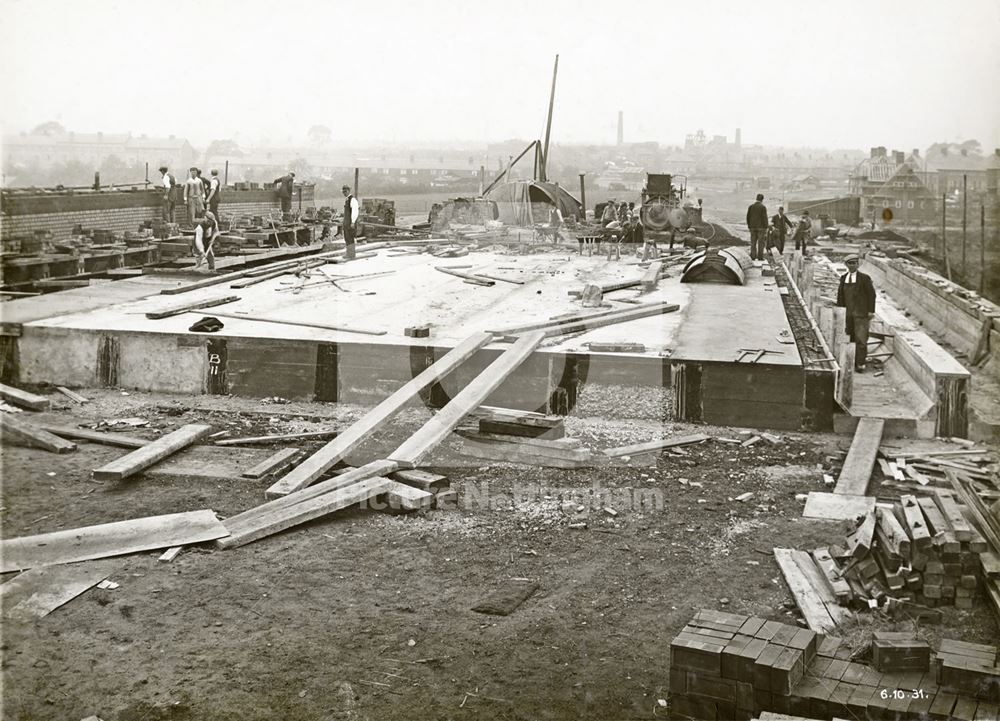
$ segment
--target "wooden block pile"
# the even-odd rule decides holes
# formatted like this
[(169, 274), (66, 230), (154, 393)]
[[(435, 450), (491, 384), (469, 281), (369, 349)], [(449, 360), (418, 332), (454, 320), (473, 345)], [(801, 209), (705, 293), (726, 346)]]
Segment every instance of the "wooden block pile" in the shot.
[(588, 467), (593, 464), (593, 453), (578, 439), (565, 437), (565, 420), (560, 416), (492, 407), (482, 407), (477, 411), (479, 431), (462, 433), (461, 452), (468, 455), (491, 460), (516, 462), (539, 466), (569, 469)]
[(981, 701), (994, 704), (1000, 704), (1000, 667), (996, 646), (970, 643), (946, 639), (942, 639), (936, 658), (937, 682), (945, 691), (971, 696)]
[(699, 611), (672, 642), (669, 682), (671, 718), (706, 721), (762, 719), (891, 719), (895, 721), (998, 720), (996, 696), (1000, 670), (985, 664), (995, 662), (995, 647), (944, 640), (937, 656), (938, 669), (931, 669), (928, 646), (911, 635), (895, 633), (877, 633), (873, 650), (879, 668), (851, 661), (851, 654), (838, 637), (818, 635), (799, 627), (742, 615), (706, 610)]
[(969, 609), (983, 590), (983, 555), (989, 556), (988, 544), (982, 536), (965, 518), (960, 504), (954, 494), (946, 490), (938, 490), (931, 496), (902, 495), (898, 502), (878, 504), (875, 509), (861, 518), (855, 529), (848, 534), (843, 545), (831, 547), (831, 553), (840, 562), (837, 567), (850, 586), (852, 599), (879, 601), (886, 597), (911, 601), (928, 606), (951, 605)]

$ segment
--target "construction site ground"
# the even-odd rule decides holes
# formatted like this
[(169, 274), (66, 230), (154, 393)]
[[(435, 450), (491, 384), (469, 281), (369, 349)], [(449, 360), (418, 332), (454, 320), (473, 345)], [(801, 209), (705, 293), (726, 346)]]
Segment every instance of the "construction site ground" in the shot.
[[(447, 442), (429, 468), (449, 476), (460, 497), (459, 508), (396, 515), (368, 510), (349, 510), (228, 552), (189, 547), (170, 563), (157, 562), (158, 552), (123, 556), (109, 579), (120, 585), (114, 590), (91, 589), (40, 620), (3, 627), (4, 719), (80, 719), (94, 714), (114, 721), (296, 719), (639, 719), (665, 716), (670, 640), (698, 608), (714, 608), (790, 622), (799, 617), (771, 552), (774, 546), (808, 549), (828, 545), (844, 534), (842, 524), (803, 520), (800, 494), (822, 489), (828, 455), (847, 448), (850, 436), (790, 433), (746, 447), (716, 439), (748, 440), (748, 430), (677, 424), (664, 417), (669, 389), (656, 396), (621, 386), (586, 392), (566, 422), (567, 432), (596, 450), (676, 434), (704, 432), (714, 440), (673, 453), (621, 458), (572, 472), (460, 457)], [(90, 471), (123, 454), (122, 449), (80, 442), (77, 452), (63, 456), (9, 445), (0, 450), (3, 471), (2, 530), (4, 538), (207, 507), (226, 517), (261, 503), (268, 481), (143, 474), (119, 483), (96, 483)], [(364, 413), (361, 406), (204, 396), (174, 396), (96, 389), (78, 391), (93, 400), (83, 406), (55, 403), (52, 411), (31, 417), (69, 426), (118, 418), (142, 418), (150, 423), (134, 431), (146, 438), (197, 421), (239, 437), (342, 427)], [(977, 642), (995, 642), (999, 629), (982, 601), (970, 611), (942, 607), (943, 622), (919, 632)], [(632, 489), (662, 493), (663, 507), (596, 509), (580, 514), (564, 494), (597, 484), (610, 491)], [(482, 615), (470, 609), (489, 592), (519, 577), (537, 581), (541, 589), (507, 617)], [(426, 412), (409, 410), (365, 448), (375, 458), (411, 433)], [(513, 490), (535, 484), (539, 495), (513, 505)], [(471, 491), (488, 487), (489, 504), (469, 503)], [(312, 450), (322, 441), (294, 444)]]

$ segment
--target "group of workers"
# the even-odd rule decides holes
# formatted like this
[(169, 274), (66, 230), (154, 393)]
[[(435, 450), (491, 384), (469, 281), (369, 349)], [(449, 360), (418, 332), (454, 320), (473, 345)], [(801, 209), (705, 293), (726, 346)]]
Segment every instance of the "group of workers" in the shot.
[(222, 186), (218, 171), (213, 169), (210, 178), (203, 177), (200, 169), (196, 167), (189, 168), (189, 176), (181, 186), (177, 182), (166, 166), (159, 167), (163, 192), (163, 219), (168, 222), (173, 222), (178, 190), (180, 187), (187, 214), (187, 221), (195, 227), (192, 250), (198, 257), (197, 268), (207, 261), (210, 272), (215, 270), (215, 258), (212, 245), (220, 233), (218, 220)]
[(777, 248), (779, 253), (783, 253), (788, 230), (794, 231), (795, 250), (800, 250), (805, 256), (808, 243), (812, 236), (812, 220), (808, 210), (803, 211), (798, 223), (793, 223), (785, 214), (783, 206), (779, 206), (778, 213), (769, 218), (763, 194), (756, 194), (756, 200), (747, 208), (746, 221), (751, 236), (750, 243), (750, 254), (752, 260), (763, 260), (770, 248)]
[(646, 235), (640, 216), (640, 209), (636, 208), (634, 202), (617, 202), (612, 199), (605, 204), (602, 214), (601, 223), (606, 239), (612, 241), (613, 245), (609, 247), (609, 260), (613, 252), (620, 260), (620, 244), (630, 244), (636, 247), (643, 246), (643, 261), (649, 258), (651, 251), (658, 256), (659, 252), (654, 238)]

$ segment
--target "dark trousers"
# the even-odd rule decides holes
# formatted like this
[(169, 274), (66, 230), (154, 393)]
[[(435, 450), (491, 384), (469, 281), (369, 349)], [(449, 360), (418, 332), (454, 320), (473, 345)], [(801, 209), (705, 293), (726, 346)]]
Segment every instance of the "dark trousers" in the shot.
[(795, 237), (795, 250), (801, 249), (804, 253), (806, 249), (807, 243), (807, 239), (805, 235), (798, 235), (798, 233)]
[(345, 243), (345, 258), (350, 259), (355, 259), (355, 235), (356, 231), (354, 226), (346, 222), (343, 227), (343, 232)]
[(779, 250), (779, 254), (783, 254), (785, 244), (786, 234), (780, 232), (775, 234), (774, 239), (774, 246)]
[(280, 208), (283, 213), (291, 212), (292, 205), (292, 201), (291, 197), (280, 196)]
[(766, 246), (767, 228), (750, 228), (751, 238), (750, 242), (751, 250), (751, 259), (756, 260), (765, 258)]
[(217, 222), (220, 220), (219, 211), (219, 200), (213, 198), (209, 203), (209, 208), (215, 217)]
[(163, 220), (169, 223), (174, 223), (174, 215), (176, 203), (172, 198), (164, 198), (163, 205)]
[(849, 313), (846, 318), (846, 331), (849, 337), (855, 344), (855, 369), (864, 367), (866, 364), (868, 349), (870, 319), (870, 315), (856, 316)]

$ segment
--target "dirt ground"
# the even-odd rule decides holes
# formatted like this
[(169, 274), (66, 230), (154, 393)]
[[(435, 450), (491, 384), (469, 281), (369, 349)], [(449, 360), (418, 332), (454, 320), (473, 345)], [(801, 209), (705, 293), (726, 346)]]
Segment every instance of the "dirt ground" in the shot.
[[(3, 626), (3, 720), (82, 719), (94, 713), (106, 721), (304, 719), (375, 721), (398, 719), (641, 719), (665, 716), (657, 699), (667, 699), (669, 641), (697, 609), (711, 607), (793, 623), (799, 617), (770, 550), (776, 545), (810, 550), (842, 537), (840, 524), (804, 521), (796, 494), (821, 489), (827, 455), (850, 444), (846, 436), (783, 434), (777, 446), (763, 441), (749, 447), (714, 441), (673, 453), (569, 471), (463, 459), (446, 446), (431, 469), (448, 475), (463, 500), (459, 509), (395, 515), (365, 510), (347, 511), (231, 551), (188, 548), (170, 564), (159, 563), (155, 552), (121, 557), (114, 590), (91, 589), (35, 623)], [(90, 470), (125, 453), (113, 447), (84, 443), (66, 456), (13, 446), (2, 448), (2, 534), (5, 538), (156, 514), (210, 508), (224, 518), (260, 503), (268, 481), (171, 479), (141, 475), (120, 483), (95, 483)], [(147, 437), (199, 420), (237, 435), (312, 430), (351, 421), (363, 408), (211, 397), (173, 397), (95, 389), (81, 392), (94, 401), (44, 414), (63, 424), (133, 416), (150, 421), (135, 432)], [(567, 421), (567, 431), (596, 450), (671, 433), (702, 431), (716, 438), (746, 439), (739, 430), (664, 422), (661, 402), (634, 401), (619, 418), (591, 415), (601, 399), (589, 398)], [(934, 632), (971, 641), (995, 641), (999, 631), (988, 608), (982, 604), (969, 611), (944, 608), (944, 624)], [(541, 590), (508, 617), (488, 616), (470, 610), (489, 592), (519, 577), (538, 581)], [(614, 517), (599, 507), (579, 513), (567, 497), (596, 483), (615, 492)], [(423, 416), (411, 411), (364, 449), (373, 458), (396, 445)], [(622, 489), (639, 489), (663, 505), (629, 506)], [(512, 495), (531, 486), (538, 494), (526, 499)], [(747, 490), (755, 495), (745, 503), (732, 499)], [(585, 530), (568, 527), (585, 519)]]

